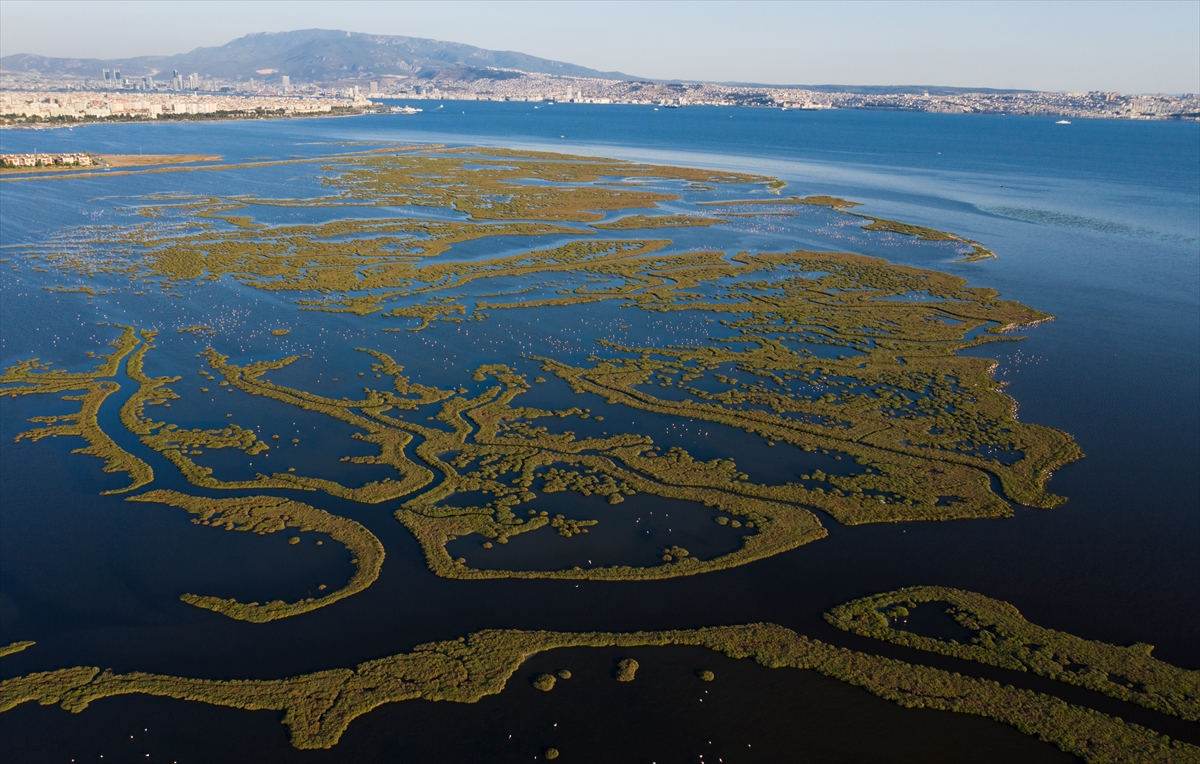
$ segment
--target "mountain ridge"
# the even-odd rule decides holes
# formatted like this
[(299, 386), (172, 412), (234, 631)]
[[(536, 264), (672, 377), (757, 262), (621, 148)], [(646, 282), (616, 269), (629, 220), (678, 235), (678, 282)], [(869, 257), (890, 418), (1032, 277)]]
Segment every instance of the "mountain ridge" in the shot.
[(183, 54), (106, 59), (39, 56), (35, 54), (12, 54), (0, 58), (0, 73), (34, 73), (99, 79), (102, 69), (119, 69), (124, 77), (160, 76), (177, 69), (183, 76), (195, 72), (202, 76), (236, 80), (287, 75), (296, 84), (406, 77), (450, 82), (485, 79), (507, 79), (525, 73), (648, 82), (666, 85), (709, 84), (736, 87), (797, 89), (815, 92), (867, 95), (954, 95), (966, 93), (1012, 94), (1036, 92), (1032, 90), (910, 85), (813, 85), (746, 82), (713, 82), (691, 79), (659, 79), (633, 76), (617, 71), (606, 72), (513, 51), (495, 51), (461, 43), (396, 35), (380, 35), (340, 30), (307, 29), (284, 32), (251, 33), (220, 46), (201, 47)]
[(100, 78), (102, 69), (120, 69), (123, 77), (158, 76), (176, 70), (185, 75), (195, 72), (202, 76), (229, 79), (287, 75), (295, 82), (321, 82), (391, 76), (437, 78), (441, 75), (456, 78), (493, 70), (516, 70), (522, 72), (623, 80), (640, 79), (620, 72), (603, 72), (573, 64), (536, 57), (513, 51), (494, 51), (466, 44), (395, 35), (379, 35), (339, 30), (308, 29), (285, 32), (251, 33), (220, 46), (196, 48), (190, 52), (168, 56), (146, 56), (112, 59), (53, 57), (14, 53), (0, 59), (0, 71), (7, 73), (31, 73)]

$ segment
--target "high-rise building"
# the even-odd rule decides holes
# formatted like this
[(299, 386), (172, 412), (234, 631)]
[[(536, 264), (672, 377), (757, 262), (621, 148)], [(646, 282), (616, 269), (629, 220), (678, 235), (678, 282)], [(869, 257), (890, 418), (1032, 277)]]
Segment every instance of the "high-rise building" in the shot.
[(120, 85), (121, 75), (119, 69), (114, 69), (113, 79), (115, 84)]
[(570, 102), (572, 99), (572, 86), (568, 85), (566, 95), (565, 101)]
[(290, 88), (290, 76), (284, 74), (281, 78), (282, 86), (285, 91)]
[(369, 85), (369, 92), (372, 94), (378, 94), (378, 83), (373, 81)]
[(108, 68), (102, 69), (104, 82), (107, 84), (110, 82), (110, 72)]

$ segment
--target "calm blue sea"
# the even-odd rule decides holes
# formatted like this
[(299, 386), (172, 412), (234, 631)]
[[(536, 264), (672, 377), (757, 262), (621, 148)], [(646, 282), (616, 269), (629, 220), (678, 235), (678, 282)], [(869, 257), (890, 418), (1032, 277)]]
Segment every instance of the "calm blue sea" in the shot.
[[(1070, 500), (1053, 512), (1018, 508), (1014, 519), (844, 528), (823, 517), (830, 538), (753, 565), (694, 578), (632, 584), (446, 581), (430, 574), (415, 543), (388, 512), (322, 498), (320, 507), (359, 518), (383, 541), (389, 558), (379, 581), (364, 593), (302, 617), (259, 626), (232, 622), (178, 603), (182, 590), (246, 597), (295, 596), (295, 554), (282, 538), (202, 533), (172, 510), (96, 495), (120, 483), (62, 439), (13, 444), (13, 436), (46, 407), (0, 398), (0, 643), (33, 638), (39, 645), (0, 662), (0, 677), (79, 664), (207, 677), (272, 677), (349, 665), (484, 628), (635, 629), (772, 621), (825, 641), (913, 660), (916, 654), (853, 638), (824, 624), (821, 612), (851, 598), (908, 585), (939, 584), (974, 590), (1014, 603), (1033, 622), (1115, 644), (1151, 643), (1158, 658), (1200, 669), (1200, 123), (1087, 120), (869, 112), (421, 102), (422, 114), (278, 121), (97, 126), (0, 132), (0, 150), (221, 154), (228, 160), (313, 156), (403, 142), (506, 146), (764, 173), (787, 180), (786, 194), (831, 194), (862, 202), (867, 213), (960, 233), (996, 251), (999, 260), (958, 264), (952, 250), (899, 239), (764, 225), (727, 234), (730, 249), (844, 249), (953, 273), (1058, 317), (1023, 333), (1025, 340), (971, 351), (1000, 361), (996, 373), (1019, 403), (1020, 418), (1072, 432), (1087, 457), (1055, 474), (1048, 488)], [(144, 698), (105, 699), (80, 715), (27, 705), (0, 716), (2, 761), (131, 760), (313, 760), (396, 760), (524, 760), (545, 745), (600, 752), (616, 760), (709, 760), (713, 734), (728, 761), (780, 761), (803, 739), (815, 760), (980, 760), (1067, 760), (1056, 750), (986, 720), (900, 709), (841, 685), (722, 660), (706, 713), (694, 711), (696, 689), (680, 677), (711, 658), (685, 651), (665, 652), (660, 683), (623, 697), (569, 689), (549, 699), (521, 684), (471, 707), (406, 703), (360, 718), (337, 749), (302, 755), (289, 747), (279, 717)], [(328, 386), (358, 325), (326, 314), (307, 314), (300, 323), (289, 303), (269, 294), (196, 287), (183, 302), (51, 295), (40, 288), (63, 280), (11, 268), (25, 243), (45, 241), (67, 226), (131, 222), (124, 201), (150, 192), (300, 196), (322, 193), (310, 170), (290, 165), (251, 173), (178, 172), (113, 178), (0, 183), (0, 323), (0, 363), (36, 355), (74, 365), (97, 320), (134, 320), (168, 329), (183, 321), (219, 322), (229, 351), (251, 353), (263, 328), (293, 321), (292, 352), (315, 352), (312, 376)], [(306, 551), (304, 575), (348, 576), (346, 560)], [(161, 352), (195, 378), (194, 346), (175, 341)], [(571, 665), (600, 677), (620, 655), (597, 651)], [(347, 434), (298, 418), (294, 427), (319, 439)], [(187, 487), (161, 459), (152, 463), (166, 488)], [(634, 328), (651, 338), (673, 330), (648, 321)], [(735, 443), (733, 457), (754, 460), (753, 444)], [(109, 429), (128, 447), (113, 409)], [(1112, 712), (1143, 721), (1121, 705)]]

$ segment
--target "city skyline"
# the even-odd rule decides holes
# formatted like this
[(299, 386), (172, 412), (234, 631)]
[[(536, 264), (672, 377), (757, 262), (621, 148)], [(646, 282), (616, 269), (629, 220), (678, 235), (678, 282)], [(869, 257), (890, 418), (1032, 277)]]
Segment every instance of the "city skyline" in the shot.
[[(0, 8), (0, 53), (83, 58), (116, 58), (183, 53), (195, 48), (221, 45), (242, 34), (320, 27), (438, 39), (521, 53), (607, 71), (618, 70), (649, 79), (774, 84), (914, 85), (1025, 89), (1057, 92), (1194, 93), (1200, 89), (1200, 2), (1112, 3), (743, 3), (535, 3), (518, 2), (480, 3), (287, 3), (287, 14), (277, 2), (211, 3), (53, 3), (7, 0)], [(51, 22), (65, 13), (80, 23), (66, 28)]]

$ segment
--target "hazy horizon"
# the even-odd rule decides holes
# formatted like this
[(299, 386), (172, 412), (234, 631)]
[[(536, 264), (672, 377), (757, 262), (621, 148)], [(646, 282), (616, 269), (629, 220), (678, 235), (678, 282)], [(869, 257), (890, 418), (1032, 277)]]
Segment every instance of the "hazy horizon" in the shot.
[[(24, 53), (55, 57), (108, 59), (186, 53), (198, 47), (220, 46), (246, 34), (316, 28), (428, 38), (509, 51), (652, 79), (799, 85), (913, 85), (1081, 92), (1098, 90), (1137, 93), (1200, 91), (1200, 2), (962, 3), (747, 3), (461, 2), (457, 3), (287, 2), (39, 2), (7, 0), (0, 6), (0, 56)], [(66, 15), (78, 22), (67, 27), (58, 22)]]

